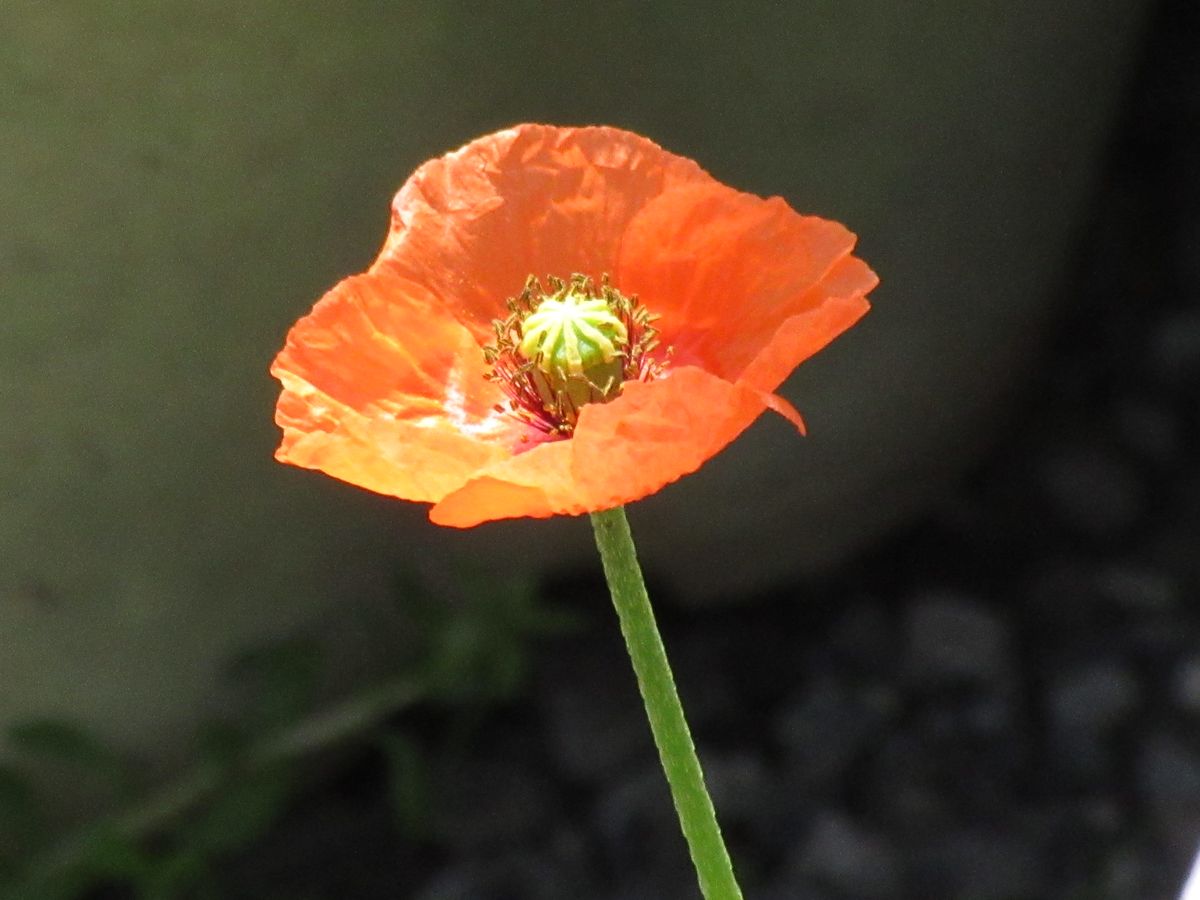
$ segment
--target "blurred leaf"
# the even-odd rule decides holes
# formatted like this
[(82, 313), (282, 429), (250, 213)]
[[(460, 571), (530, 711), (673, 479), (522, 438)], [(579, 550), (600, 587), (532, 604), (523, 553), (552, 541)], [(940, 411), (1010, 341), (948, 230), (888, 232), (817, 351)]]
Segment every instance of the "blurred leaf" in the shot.
[(250, 745), (252, 737), (245, 729), (227, 722), (210, 722), (202, 725), (197, 734), (197, 749), (200, 759), (224, 768), (233, 768), (237, 763)]
[(229, 676), (250, 691), (250, 712), (252, 720), (261, 725), (272, 726), (291, 721), (307, 712), (314, 700), (321, 668), (321, 654), (318, 646), (312, 641), (295, 639), (257, 648), (243, 655), (230, 666)]
[(282, 768), (250, 776), (234, 782), (225, 787), (195, 819), (183, 827), (180, 833), (180, 845), (208, 854), (218, 854), (241, 848), (265, 834), (280, 816), (290, 796), (292, 780), (289, 772)]
[(413, 740), (399, 733), (391, 732), (380, 736), (379, 745), (387, 764), (387, 776), (391, 807), (401, 834), (408, 839), (417, 841), (426, 839), (429, 835), (430, 786), (428, 768), (422, 755)]
[(137, 881), (137, 892), (139, 900), (173, 900), (184, 897), (193, 898), (200, 887), (206, 883), (210, 875), (208, 861), (203, 853), (189, 847), (175, 853), (156, 857)]
[(83, 832), (79, 840), (75, 858), (69, 866), (33, 876), (17, 885), (11, 893), (0, 893), (3, 900), (22, 900), (35, 897), (39, 900), (74, 900), (91, 895), (99, 886), (136, 884), (144, 879), (154, 866), (154, 861), (134, 836), (126, 835), (110, 824), (93, 825)]
[(151, 864), (150, 858), (136, 840), (109, 827), (97, 827), (91, 833), (85, 843), (78, 867), (90, 880), (97, 881), (107, 880), (132, 881), (139, 879)]
[(133, 782), (131, 767), (120, 755), (78, 725), (55, 719), (33, 719), (13, 725), (7, 731), (8, 744), (15, 751), (38, 761), (66, 765), (99, 778), (107, 785), (122, 794), (129, 793)]
[(43, 835), (45, 825), (37, 804), (34, 789), (28, 776), (11, 767), (0, 765), (0, 859), (6, 859), (27, 850), (29, 845), (38, 841)]
[(513, 625), (517, 631), (529, 636), (543, 636), (563, 634), (577, 630), (583, 625), (583, 618), (576, 613), (548, 605), (542, 596), (536, 581), (531, 576), (514, 576), (504, 580), (498, 580), (485, 575), (467, 576), (463, 583), (477, 598), (477, 602)]
[(451, 702), (508, 700), (522, 688), (528, 671), (528, 652), (533, 639), (547, 634), (564, 632), (578, 625), (578, 618), (547, 607), (542, 603), (533, 579), (525, 577), (502, 579), (480, 575), (460, 577), (460, 589), (456, 603), (438, 599), (416, 599), (416, 619), (426, 627), (428, 649), (419, 671), (434, 692)]
[(78, 900), (93, 883), (93, 879), (75, 872), (67, 872), (49, 880), (42, 880), (34, 882), (23, 880), (12, 882), (7, 881), (0, 885), (0, 900), (29, 900), (33, 898), (40, 900)]

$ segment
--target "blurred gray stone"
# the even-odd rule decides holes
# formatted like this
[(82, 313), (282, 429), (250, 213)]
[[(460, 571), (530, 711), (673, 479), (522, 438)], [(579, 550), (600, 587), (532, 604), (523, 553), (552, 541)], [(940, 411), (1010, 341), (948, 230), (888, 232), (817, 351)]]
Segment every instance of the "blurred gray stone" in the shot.
[(1200, 822), (1200, 742), (1183, 742), (1180, 738), (1164, 733), (1151, 733), (1143, 738), (1137, 750), (1135, 777), (1135, 786), (1143, 803), (1150, 809), (1166, 817), (1171, 822), (1176, 814), (1185, 813)]
[(1130, 816), (1122, 797), (1118, 797), (1114, 793), (1102, 793), (1081, 800), (1076, 811), (1079, 821), (1090, 830), (1107, 837), (1115, 836), (1128, 826)]
[[(1127, 842), (1114, 848), (1103, 862), (1099, 880), (1100, 884), (1092, 889), (1105, 891), (1105, 896), (1117, 898), (1138, 898), (1146, 896), (1147, 875), (1146, 870), (1146, 855), (1144, 849)], [(1163, 895), (1162, 900), (1174, 900), (1174, 893), (1170, 895)], [(1180, 900), (1192, 900), (1186, 896)]]
[(980, 900), (1015, 900), (1040, 896), (1046, 887), (1047, 854), (1027, 836), (1009, 830), (969, 826), (928, 838), (915, 853), (913, 880), (914, 896)]
[(928, 744), (922, 735), (910, 728), (888, 735), (868, 756), (858, 786), (868, 804), (868, 812), (891, 832), (930, 831), (944, 827), (951, 817), (948, 797), (940, 783), (944, 761)]
[(1106, 615), (1106, 601), (1097, 585), (1094, 565), (1073, 559), (1063, 560), (1053, 558), (1040, 562), (1031, 573), (1022, 595), (1025, 605), (1022, 615), (1027, 616), (1034, 625), (1039, 644), (1043, 645), (1063, 634), (1071, 635), (1082, 633), (1091, 628)]
[[(744, 675), (742, 659), (727, 660), (722, 642), (709, 633), (689, 634), (685, 632), (668, 644), (667, 649), (674, 678), (693, 733), (702, 735), (710, 725), (716, 727), (738, 715), (744, 700), (738, 693), (737, 675)], [(736, 673), (730, 670), (735, 667), (739, 669)]]
[(1121, 609), (1145, 614), (1167, 612), (1180, 604), (1180, 590), (1175, 578), (1166, 572), (1137, 565), (1115, 562), (1098, 568), (1096, 572), (1096, 585), (1102, 597)]
[[(680, 897), (689, 900), (700, 897), (699, 889), (695, 887), (696, 881), (694, 871), (655, 871), (630, 875), (622, 873), (617, 876), (617, 884), (615, 888), (602, 890), (595, 900), (662, 900), (666, 898)], [(575, 897), (574, 893), (563, 896)]]
[(1051, 679), (1046, 691), (1046, 702), (1051, 728), (1068, 732), (1080, 732), (1088, 738), (1096, 740), (1125, 721), (1138, 705), (1141, 693), (1138, 677), (1131, 667), (1119, 660), (1101, 659), (1059, 673)]
[(561, 900), (565, 897), (587, 896), (587, 885), (581, 882), (584, 873), (543, 855), (522, 852), (498, 858), (451, 864), (432, 878), (413, 895), (414, 900), (527, 900)]
[(472, 866), (460, 864), (448, 868), (437, 874), (416, 893), (417, 900), (485, 900), (493, 895), (494, 875), (481, 866)]
[(835, 791), (841, 778), (869, 747), (877, 743), (887, 725), (899, 712), (899, 700), (894, 691), (886, 687), (854, 688), (835, 678), (822, 678), (805, 687), (795, 699), (783, 705), (775, 721), (774, 734), (784, 749), (789, 783), (800, 790)]
[[(1195, 212), (1200, 206), (1200, 201), (1195, 200), (1186, 206), (1191, 212), (1181, 229), (1181, 234), (1179, 243), (1183, 272), (1183, 283), (1194, 285), (1200, 284), (1200, 215)], [(1192, 196), (1200, 199), (1200, 179), (1192, 175)]]
[(926, 783), (937, 791), (940, 800), (978, 815), (999, 813), (1011, 807), (1014, 788), (1018, 787), (1020, 770), (1029, 758), (1031, 746), (1030, 736), (1019, 728), (998, 739), (995, 734), (976, 732), (972, 726), (973, 704), (970, 700), (947, 697), (930, 701), (908, 724), (917, 747), (931, 759)]
[(1045, 749), (1042, 760), (1042, 766), (1057, 787), (1081, 790), (1097, 790), (1110, 783), (1117, 773), (1119, 761), (1115, 742), (1110, 739), (1099, 740), (1096, 735), (1082, 731), (1059, 731), (1051, 731), (1045, 738)]
[(1171, 697), (1178, 709), (1194, 716), (1200, 716), (1200, 654), (1194, 654), (1180, 660), (1174, 668), (1171, 678)]
[(768, 886), (759, 889), (748, 895), (757, 900), (835, 900), (828, 892), (812, 885), (800, 883), (796, 879), (784, 877)]
[(1141, 397), (1123, 397), (1115, 404), (1114, 417), (1118, 433), (1125, 447), (1141, 459), (1158, 467), (1166, 467), (1180, 462), (1185, 451), (1184, 435), (1180, 416), (1164, 402)]
[(760, 755), (749, 751), (718, 752), (702, 746), (698, 749), (707, 786), (719, 819), (723, 826), (735, 824), (765, 830), (773, 823), (763, 814), (770, 809), (779, 788), (777, 780)]
[(1126, 662), (1109, 658), (1086, 662), (1059, 672), (1051, 677), (1044, 690), (1048, 760), (1059, 778), (1072, 786), (1094, 788), (1107, 784), (1117, 771), (1118, 761), (1117, 729), (1128, 722), (1138, 707), (1142, 692), (1138, 676)]
[(969, 703), (961, 717), (966, 727), (972, 734), (1011, 741), (1014, 734), (1018, 729), (1025, 727), (1025, 723), (1019, 721), (1020, 710), (1018, 701), (1013, 690), (996, 690), (974, 697)]
[(637, 883), (643, 883), (646, 875), (653, 874), (655, 878), (674, 878), (676, 883), (693, 883), (694, 875), (663, 771), (654, 764), (641, 767), (622, 779), (610, 782), (597, 800), (592, 815), (594, 833), (598, 834), (612, 870), (627, 873)]
[(554, 788), (544, 772), (539, 771), (530, 764), (506, 756), (502, 758), (467, 758), (458, 763), (445, 763), (438, 769), (432, 795), (436, 800), (429, 813), (439, 839), (463, 852), (479, 847), (514, 846), (526, 841), (555, 814), (558, 803)]
[(1011, 642), (1010, 627), (1000, 616), (973, 597), (947, 592), (922, 594), (911, 599), (906, 614), (904, 628), (904, 671), (915, 684), (930, 685), (961, 683), (986, 683), (1002, 677), (1012, 667), (1008, 656)]
[(818, 815), (810, 832), (797, 848), (791, 866), (796, 875), (846, 896), (868, 900), (890, 900), (900, 895), (904, 884), (904, 865), (899, 851), (886, 837), (862, 826), (843, 812), (826, 810)]
[(601, 645), (590, 642), (572, 642), (553, 660), (549, 660), (539, 680), (537, 701), (542, 709), (541, 719), (550, 756), (566, 776), (584, 781), (593, 781), (609, 775), (624, 764), (637, 758), (652, 759), (655, 751), (640, 696), (627, 658), (622, 657), (619, 643), (615, 640)]
[(1147, 509), (1148, 500), (1146, 486), (1134, 467), (1117, 455), (1090, 441), (1059, 446), (1048, 450), (1038, 462), (1039, 477), (1050, 510), (1062, 523), (1081, 535), (1094, 538), (1112, 538), (1123, 534), (1135, 524)]
[(1147, 816), (1150, 834), (1154, 840), (1158, 858), (1166, 857), (1182, 861), (1190, 858), (1196, 851), (1197, 836), (1200, 832), (1200, 743), (1192, 730), (1190, 739), (1166, 733), (1152, 733), (1144, 737), (1137, 749), (1134, 770), (1134, 785)]
[(876, 601), (869, 599), (860, 599), (852, 604), (833, 624), (828, 640), (829, 647), (836, 654), (838, 662), (861, 674), (886, 678), (892, 675), (898, 654), (895, 639), (895, 624), (891, 615)]
[(1153, 366), (1158, 376), (1171, 386), (1194, 390), (1200, 375), (1200, 309), (1183, 308), (1166, 314), (1153, 327), (1150, 342), (1150, 353)]

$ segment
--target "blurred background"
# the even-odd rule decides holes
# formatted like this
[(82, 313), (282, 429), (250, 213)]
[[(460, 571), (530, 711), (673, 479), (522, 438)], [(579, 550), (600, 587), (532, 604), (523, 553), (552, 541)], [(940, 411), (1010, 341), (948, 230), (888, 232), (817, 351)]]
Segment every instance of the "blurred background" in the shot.
[(625, 126), (697, 161), (724, 182), (848, 223), (882, 281), (868, 319), (797, 373), (784, 390), (807, 416), (810, 438), (765, 418), (708, 467), (629, 510), (671, 655), (747, 896), (755, 900), (1172, 898), (1200, 835), (1200, 466), (1200, 10), (1186, 0), (1026, 0), (579, 4), (348, 0), (339, 4), (4, 0), (0, 16), (0, 680), (0, 896), (5, 899), (414, 897), (423, 900), (692, 898), (692, 878), (583, 520), (493, 523), (464, 533), (430, 526), (424, 510), (273, 463), (275, 384), (265, 372), (287, 329), (337, 279), (367, 267), (384, 237), (391, 195), (420, 162), (520, 120)]

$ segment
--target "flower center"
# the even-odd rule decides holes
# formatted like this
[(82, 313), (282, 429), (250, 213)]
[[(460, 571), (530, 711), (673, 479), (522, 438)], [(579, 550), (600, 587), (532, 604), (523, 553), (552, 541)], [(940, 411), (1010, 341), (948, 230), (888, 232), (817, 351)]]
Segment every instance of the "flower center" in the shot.
[(544, 298), (523, 323), (523, 336), (518, 348), (520, 355), (534, 364), (533, 380), (545, 407), (554, 411), (561, 405), (565, 411), (576, 410), (587, 402), (603, 402), (618, 392), (622, 382), (624, 355), (628, 340), (628, 330), (602, 297), (589, 297), (572, 283), (554, 296)]
[(611, 286), (606, 275), (597, 286), (590, 277), (576, 274), (568, 282), (551, 276), (548, 280), (550, 291), (546, 293), (538, 279), (530, 275), (521, 294), (506, 301), (510, 315), (493, 323), (497, 343), (484, 349), (485, 357), (493, 368), (488, 377), (497, 382), (509, 397), (507, 407), (499, 407), (549, 435), (570, 436), (582, 405), (608, 401), (617, 396), (626, 380), (649, 380), (660, 374), (662, 365), (646, 356), (657, 344), (657, 333), (651, 324), (652, 318), (635, 297), (627, 297)]

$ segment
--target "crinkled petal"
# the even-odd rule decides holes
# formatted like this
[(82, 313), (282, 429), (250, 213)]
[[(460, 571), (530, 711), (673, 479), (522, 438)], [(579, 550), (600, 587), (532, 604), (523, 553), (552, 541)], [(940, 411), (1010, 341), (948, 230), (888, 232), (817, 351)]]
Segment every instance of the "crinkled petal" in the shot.
[[(875, 285), (875, 275), (859, 258), (847, 257), (839, 262), (831, 276), (821, 283), (821, 301), (780, 323), (774, 333), (740, 374), (740, 382), (761, 391), (774, 391), (800, 363), (816, 353), (865, 315), (871, 306), (863, 294)], [(832, 289), (839, 293), (824, 295), (826, 289)]]
[(479, 470), (464, 484), (437, 503), (430, 511), (430, 519), (436, 524), (468, 528), (489, 520), (518, 517), (543, 518), (562, 513), (578, 514), (586, 511), (578, 496), (578, 489), (572, 468), (573, 440), (562, 440), (542, 444), (511, 457), (499, 460)]
[(375, 266), (421, 283), (481, 338), (488, 338), (491, 321), (503, 314), (503, 300), (519, 293), (528, 275), (568, 277), (577, 272), (597, 277), (616, 270), (621, 240), (630, 221), (654, 198), (680, 185), (712, 181), (696, 163), (665, 151), (652, 141), (626, 131), (605, 127), (562, 128), (523, 124), (479, 139), (455, 152), (423, 164), (404, 185), (393, 202), (391, 228)]
[(490, 519), (523, 516), (573, 515), (614, 507), (646, 497), (697, 468), (727, 445), (761, 413), (767, 404), (763, 393), (744, 385), (732, 384), (695, 367), (684, 366), (655, 382), (626, 384), (620, 397), (610, 403), (584, 407), (572, 440), (544, 445), (487, 467), (431, 509), (432, 522), (467, 528)]
[(334, 288), (292, 329), (271, 370), (284, 386), (275, 414), (284, 436), (276, 455), (282, 461), (318, 470), (370, 490), (412, 500), (435, 501), (467, 480), (477, 469), (510, 454), (512, 445), (519, 443), (525, 426), (491, 408), (503, 398), (497, 388), (486, 380), (482, 351), (470, 332), (439, 308), (422, 287), (389, 274), (378, 273), (346, 279)]
[(831, 300), (865, 294), (878, 281), (872, 272), (857, 260), (849, 267), (843, 266), (855, 244), (855, 236), (838, 223), (796, 213), (780, 198), (763, 199), (711, 181), (673, 186), (651, 202), (631, 221), (623, 242), (617, 282), (623, 291), (637, 293), (648, 307), (661, 316), (658, 323), (664, 344), (671, 345), (679, 361), (696, 364), (733, 382), (770, 341), (782, 321), (809, 313)]
[(323, 471), (328, 475), (375, 492), (413, 501), (434, 502), (460, 486), (482, 467), (501, 456), (495, 447), (470, 439), (443, 423), (417, 426), (407, 422), (368, 417), (309, 394), (284, 375), (284, 392), (277, 409), (276, 422), (284, 429), (285, 437), (275, 458), (297, 466)]

